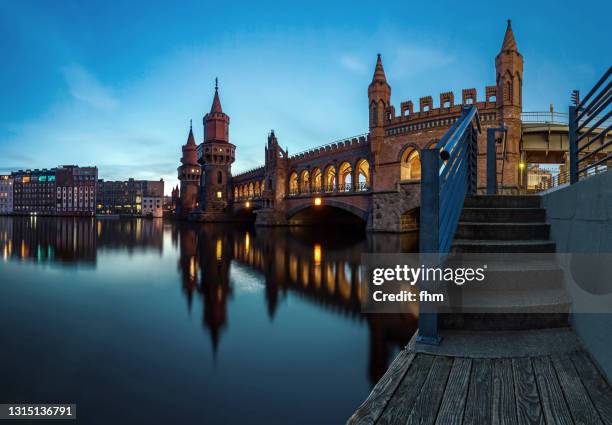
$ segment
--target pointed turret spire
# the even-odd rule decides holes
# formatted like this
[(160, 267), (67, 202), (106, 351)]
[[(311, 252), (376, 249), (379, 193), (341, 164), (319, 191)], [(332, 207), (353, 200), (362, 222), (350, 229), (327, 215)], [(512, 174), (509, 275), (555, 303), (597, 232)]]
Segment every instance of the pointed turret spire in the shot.
[(510, 19), (508, 19), (507, 22), (507, 27), (502, 45), (501, 51), (518, 51), (517, 46), (513, 32)]
[(192, 129), (192, 120), (190, 120), (190, 128), (188, 136), (187, 145), (196, 145), (195, 140)]
[(218, 90), (218, 78), (215, 78), (215, 93), (210, 113), (223, 113), (219, 97)]
[(373, 77), (372, 82), (379, 81), (387, 82), (385, 73), (384, 71), (380, 54), (377, 55), (377, 60)]

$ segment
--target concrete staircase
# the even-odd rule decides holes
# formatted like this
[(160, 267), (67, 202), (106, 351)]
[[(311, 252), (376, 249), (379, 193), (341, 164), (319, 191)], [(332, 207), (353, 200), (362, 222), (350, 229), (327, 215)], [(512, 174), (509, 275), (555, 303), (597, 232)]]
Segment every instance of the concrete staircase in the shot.
[(544, 258), (533, 253), (555, 253), (555, 243), (550, 240), (550, 228), (546, 221), (546, 212), (540, 205), (540, 196), (474, 196), (466, 198), (453, 244), (452, 253), (469, 255), (482, 253), (501, 254), (528, 254), (521, 256), (517, 255), (497, 256), (488, 267), (486, 284), (472, 284), (449, 288), (448, 299), (451, 305), (440, 312), (440, 328), (484, 330), (508, 330), (533, 329), (568, 326), (568, 319), (571, 303), (563, 284), (563, 272), (550, 257)]

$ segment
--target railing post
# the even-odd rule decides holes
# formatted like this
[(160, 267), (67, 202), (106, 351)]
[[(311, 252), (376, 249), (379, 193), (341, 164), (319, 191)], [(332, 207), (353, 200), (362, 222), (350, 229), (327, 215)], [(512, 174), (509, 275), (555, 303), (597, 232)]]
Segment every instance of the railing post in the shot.
[(577, 136), (576, 131), (577, 125), (576, 121), (577, 115), (577, 107), (573, 105), (569, 107), (569, 134), (570, 176), (570, 184), (574, 184), (578, 182), (578, 166), (577, 145), (576, 140)]
[(487, 128), (487, 154), (486, 158), (487, 172), (487, 195), (495, 195), (497, 192), (497, 172), (496, 168), (497, 162), (497, 157), (495, 141), (495, 134), (498, 129), (494, 128)]
[(475, 195), (477, 192), (478, 168), (478, 144), (477, 133), (474, 127), (470, 127), (468, 138), (469, 137), (470, 143), (468, 151), (469, 155), (468, 164), (468, 186), (467, 195)]
[[(434, 149), (426, 149), (421, 152), (422, 175), (421, 176), (421, 200), (420, 215), (419, 238), (419, 253), (439, 253), (439, 186), (440, 154), (438, 150)], [(434, 305), (429, 303), (420, 303), (419, 308), (419, 314), (417, 342), (428, 344), (438, 345), (441, 339), (438, 334), (438, 320)]]

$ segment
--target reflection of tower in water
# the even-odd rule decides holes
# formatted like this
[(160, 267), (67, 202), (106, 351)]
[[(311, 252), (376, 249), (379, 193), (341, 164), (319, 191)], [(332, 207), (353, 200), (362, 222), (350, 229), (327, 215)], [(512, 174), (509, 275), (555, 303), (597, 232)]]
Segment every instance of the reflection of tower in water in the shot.
[[(203, 325), (210, 333), (214, 351), (218, 347), (221, 331), (228, 325), (227, 304), (232, 291), (229, 282), (229, 269), (232, 260), (261, 272), (265, 278), (265, 301), (270, 321), (274, 318), (278, 305), (289, 291), (306, 301), (315, 303), (326, 310), (344, 316), (349, 320), (366, 321), (369, 332), (369, 375), (373, 384), (381, 377), (395, 352), (407, 343), (416, 328), (416, 313), (411, 315), (361, 315), (361, 278), (360, 259), (361, 253), (370, 251), (372, 242), (363, 237), (335, 237), (329, 234), (317, 235), (310, 231), (275, 228), (248, 228), (226, 227), (218, 225), (206, 225), (197, 227), (180, 227), (180, 266), (183, 277), (183, 287), (190, 305), (196, 289), (202, 298), (204, 313)], [(376, 244), (396, 246), (400, 241), (395, 239), (385, 242), (378, 238)]]

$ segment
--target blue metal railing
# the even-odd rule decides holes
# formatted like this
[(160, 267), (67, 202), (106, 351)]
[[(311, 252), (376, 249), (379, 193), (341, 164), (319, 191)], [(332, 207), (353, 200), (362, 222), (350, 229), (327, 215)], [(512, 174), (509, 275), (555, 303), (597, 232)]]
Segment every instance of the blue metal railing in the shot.
[(612, 153), (604, 151), (612, 144), (612, 140), (605, 140), (612, 127), (611, 119), (612, 115), (612, 65), (581, 102), (578, 90), (573, 92), (573, 105), (569, 107), (570, 172), (570, 184), (577, 183), (580, 178), (606, 168), (612, 160)]
[[(421, 199), (419, 237), (419, 252), (437, 254), (440, 260), (449, 253), (454, 235), (458, 224), (465, 197), (476, 193), (477, 167), (477, 136), (481, 129), (477, 108), (471, 105), (464, 108), (460, 117), (447, 132), (434, 148), (421, 151), (422, 174), (421, 179)], [(434, 307), (425, 303), (420, 306), (419, 319), (419, 330), (417, 341), (430, 344), (438, 344), (440, 340), (437, 333), (437, 314)]]

